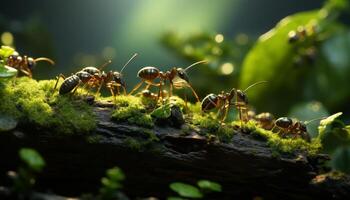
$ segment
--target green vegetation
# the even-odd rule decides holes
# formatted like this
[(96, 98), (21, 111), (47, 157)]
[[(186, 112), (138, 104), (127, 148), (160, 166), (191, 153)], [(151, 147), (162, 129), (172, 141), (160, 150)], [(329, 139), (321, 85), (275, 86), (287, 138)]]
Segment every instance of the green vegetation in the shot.
[(99, 195), (98, 194), (97, 198), (103, 200), (122, 199), (125, 199), (123, 194), (119, 191), (122, 187), (121, 181), (122, 182), (125, 178), (125, 176), (121, 169), (117, 167), (113, 167), (115, 168), (108, 169), (106, 173), (106, 177), (101, 178), (102, 187), (100, 188)]
[(322, 146), (319, 140), (317, 139), (313, 139), (310, 143), (300, 138), (284, 138), (280, 137), (277, 133), (257, 127), (255, 123), (253, 122), (249, 122), (242, 127), (245, 131), (243, 132), (249, 132), (254, 138), (259, 139), (264, 141), (271, 147), (274, 152), (278, 154), (280, 153), (284, 154), (288, 154), (296, 152), (304, 152), (311, 156), (315, 155), (321, 151)]
[(33, 149), (26, 148), (22, 148), (19, 152), (19, 155), (22, 162), (22, 164), (17, 171), (18, 172), (10, 172), (9, 174), (11, 178), (12, 178), (14, 182), (13, 186), (13, 190), (19, 194), (17, 195), (23, 195), (25, 196), (29, 194), (29, 193), (32, 189), (36, 181), (36, 175), (42, 171), (42, 170), (45, 166), (45, 162), (44, 160), (38, 152)]
[(53, 89), (56, 80), (36, 81), (26, 77), (17, 78), (10, 82), (0, 85), (0, 101), (2, 102), (0, 105), (0, 113), (3, 115), (9, 116), (23, 123), (27, 122), (36, 124), (42, 127), (54, 127), (53, 132), (69, 135), (76, 133), (88, 132), (94, 129), (96, 126), (94, 115), (90, 106), (81, 99), (74, 99), (74, 96), (59, 96)]
[(13, 68), (6, 65), (7, 58), (11, 55), (13, 54), (14, 50), (13, 48), (6, 46), (1, 46), (0, 53), (0, 60), (1, 58), (0, 66), (0, 83), (10, 79), (11, 78), (16, 76), (17, 74), (17, 70)]
[(116, 108), (113, 112), (112, 115), (112, 119), (116, 120), (117, 121), (126, 121), (131, 124), (135, 124), (141, 126), (149, 128), (153, 128), (154, 124), (150, 115), (146, 113), (146, 110), (140, 99), (136, 97), (132, 96), (117, 96), (115, 100), (116, 104)]
[(180, 197), (169, 197), (166, 199), (171, 200), (181, 200), (189, 198), (192, 199), (199, 199), (204, 197), (206, 193), (215, 192), (221, 192), (222, 188), (220, 184), (218, 183), (207, 180), (201, 180), (197, 182), (198, 189), (196, 186), (180, 182), (175, 182), (170, 184), (170, 189), (177, 193)]

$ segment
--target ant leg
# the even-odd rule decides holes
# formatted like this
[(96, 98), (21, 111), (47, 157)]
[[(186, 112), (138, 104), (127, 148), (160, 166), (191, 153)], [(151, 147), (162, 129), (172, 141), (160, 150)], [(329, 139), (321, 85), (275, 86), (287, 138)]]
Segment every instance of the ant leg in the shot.
[(187, 99), (187, 94), (185, 90), (184, 94), (185, 104), (185, 109), (188, 110)]
[[(211, 104), (207, 104), (205, 108), (203, 109), (201, 109), (201, 113), (203, 116), (204, 113), (210, 105)], [(217, 104), (209, 98), (210, 103), (214, 105), (216, 109), (218, 106), (218, 104)]]
[(145, 88), (144, 89), (144, 90), (148, 90), (151, 85), (152, 84), (147, 84)]
[(21, 72), (27, 76), (31, 78), (32, 78), (32, 74), (30, 73), (31, 72), (23, 69), (20, 69)]
[(170, 84), (170, 86), (169, 97), (171, 97), (173, 93), (173, 84)]
[(96, 95), (98, 95), (99, 94), (102, 87), (104, 83), (104, 80), (102, 79), (100, 84), (99, 85), (98, 90), (97, 88)]
[(123, 94), (126, 95), (127, 94), (126, 89), (126, 87), (125, 86), (121, 86), (123, 89)]
[(224, 122), (226, 120), (230, 106), (231, 105), (226, 105), (225, 107), (225, 111), (224, 116), (222, 120)]
[(108, 86), (110, 87), (108, 87), (113, 97), (113, 102), (115, 106), (116, 104), (116, 96), (114, 92), (112, 87)]
[(195, 97), (198, 103), (199, 101), (200, 103), (200, 100), (197, 94), (193, 88), (189, 83), (188, 86), (191, 90)]
[(117, 91), (117, 95), (120, 95), (120, 90), (119, 86), (116, 86)]
[(74, 89), (72, 93), (70, 94), (75, 94), (75, 93), (79, 87), (82, 83), (82, 81), (79, 81), (79, 82), (75, 88)]
[(161, 82), (157, 85), (159, 89), (158, 92), (158, 94), (156, 99), (156, 103), (158, 103), (160, 96), (163, 95), (162, 90), (162, 82)]
[(60, 78), (65, 79), (65, 76), (62, 74), (58, 74), (60, 75), (56, 76), (56, 82), (54, 88), (55, 91), (56, 89)]
[(141, 82), (136, 85), (128, 95), (130, 95), (138, 89), (145, 81), (143, 79)]

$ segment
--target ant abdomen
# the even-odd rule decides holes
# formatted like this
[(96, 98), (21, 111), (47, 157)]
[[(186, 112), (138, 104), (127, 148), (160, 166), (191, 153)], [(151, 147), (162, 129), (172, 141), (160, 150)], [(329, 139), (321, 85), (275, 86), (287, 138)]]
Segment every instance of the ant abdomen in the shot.
[(64, 80), (59, 89), (59, 94), (61, 95), (66, 94), (70, 92), (79, 84), (80, 80), (80, 78), (76, 75), (72, 75), (68, 77)]
[(146, 66), (148, 67), (145, 67), (140, 70), (139, 71), (137, 75), (139, 77), (145, 80), (151, 81), (157, 78), (158, 76), (159, 78), (160, 73), (159, 69), (156, 68), (151, 66)]
[(201, 107), (202, 111), (206, 111), (216, 108), (219, 100), (218, 96), (212, 93), (210, 94), (209, 94), (202, 100)]

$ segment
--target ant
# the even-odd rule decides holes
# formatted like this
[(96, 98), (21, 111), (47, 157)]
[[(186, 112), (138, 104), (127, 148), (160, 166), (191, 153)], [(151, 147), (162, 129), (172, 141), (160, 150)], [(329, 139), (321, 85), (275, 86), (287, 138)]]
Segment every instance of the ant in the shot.
[(59, 89), (59, 94), (62, 95), (66, 94), (72, 91), (72, 89), (74, 94), (76, 90), (81, 84), (87, 84), (90, 86), (94, 86), (96, 82), (102, 74), (101, 71), (104, 67), (111, 63), (110, 59), (109, 61), (104, 64), (99, 68), (94, 67), (90, 66), (91, 67), (86, 67), (74, 74), (66, 78), (63, 74), (58, 74), (60, 75), (56, 77), (56, 83), (54, 87), (54, 91), (57, 88), (58, 82), (60, 78), (64, 79), (64, 80)]
[(38, 61), (46, 61), (53, 65), (55, 64), (54, 61), (48, 58), (43, 57), (37, 58), (28, 57), (27, 55), (22, 56), (21, 57), (17, 51), (15, 51), (7, 58), (6, 65), (7, 65), (16, 69), (23, 73), (25, 75), (31, 78), (32, 78), (32, 72)]
[[(191, 85), (190, 85), (188, 76), (186, 73), (187, 70), (194, 66), (202, 63), (206, 63), (208, 61), (201, 61), (194, 63), (184, 69), (182, 68), (178, 68), (174, 67), (169, 71), (163, 72), (158, 69), (155, 67), (151, 66), (143, 67), (143, 68), (139, 70), (137, 76), (142, 79), (140, 83), (137, 84), (129, 94), (130, 95), (138, 89), (143, 83), (147, 84), (145, 88), (146, 91), (151, 85), (155, 86), (159, 88), (157, 98), (157, 102), (159, 98), (160, 97), (165, 95), (161, 94), (163, 93), (162, 87), (168, 79), (170, 85), (169, 98), (170, 96), (171, 98), (172, 94), (173, 87), (178, 88), (182, 88), (186, 86), (190, 88), (197, 101), (200, 102), (199, 98), (197, 94)], [(154, 83), (154, 80), (157, 78), (161, 79), (159, 83)], [(177, 80), (176, 77), (178, 77), (182, 80)]]
[[(207, 95), (202, 101), (201, 104), (201, 110), (204, 112), (212, 109), (217, 108), (219, 109), (219, 113), (224, 113), (223, 118), (222, 116), (221, 122), (224, 122), (227, 116), (228, 112), (230, 106), (235, 105), (239, 112), (239, 117), (241, 122), (242, 122), (243, 116), (243, 111), (246, 114), (248, 102), (248, 99), (246, 93), (249, 89), (259, 84), (265, 83), (268, 81), (261, 81), (253, 84), (248, 87), (243, 91), (233, 88), (232, 88), (230, 92), (226, 93), (223, 91), (219, 94), (217, 95), (212, 93)], [(235, 98), (235, 100), (233, 104), (232, 101), (234, 98)], [(246, 115), (245, 118), (243, 119), (247, 119)]]
[(264, 112), (254, 116), (253, 119), (258, 122), (259, 126), (264, 129), (267, 130), (272, 130), (274, 126), (274, 123), (275, 119), (273, 115), (271, 113), (267, 112)]
[(288, 132), (294, 134), (294, 137), (299, 136), (308, 141), (310, 141), (310, 138), (307, 132), (307, 124), (308, 124), (317, 120), (324, 119), (324, 117), (320, 118), (313, 119), (308, 121), (301, 121), (294, 118), (284, 117), (280, 117), (282, 118), (278, 118), (275, 122), (275, 126), (279, 128), (280, 129), (278, 133), (279, 134), (280, 134), (282, 130), (282, 134), (284, 135)]
[(66, 78), (61, 73), (57, 78), (57, 80), (54, 88), (56, 89), (59, 79), (59, 78), (63, 78), (64, 80), (59, 90), (59, 94), (62, 95), (71, 92), (73, 89), (73, 94), (81, 83), (88, 87), (88, 89), (98, 87), (97, 93), (99, 93), (101, 87), (105, 84), (109, 89), (114, 98), (115, 96), (114, 89), (117, 88), (117, 94), (120, 95), (120, 87), (122, 87), (124, 91), (124, 94), (126, 94), (126, 85), (124, 79), (123, 81), (122, 72), (125, 68), (130, 62), (130, 61), (138, 55), (135, 53), (127, 62), (123, 67), (120, 72), (115, 71), (111, 71), (107, 73), (101, 70), (112, 62), (110, 60), (98, 68), (91, 66), (85, 67), (80, 71)]

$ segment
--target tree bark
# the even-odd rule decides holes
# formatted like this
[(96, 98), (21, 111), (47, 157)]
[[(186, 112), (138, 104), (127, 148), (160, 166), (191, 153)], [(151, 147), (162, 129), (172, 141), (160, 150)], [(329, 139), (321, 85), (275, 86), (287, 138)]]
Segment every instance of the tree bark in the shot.
[[(194, 132), (186, 136), (181, 129), (166, 126), (162, 127), (157, 126), (152, 130), (160, 140), (150, 143), (145, 133), (145, 128), (123, 123), (114, 122), (110, 119), (111, 109), (110, 104), (99, 103), (94, 106), (98, 126), (95, 131), (77, 136), (59, 137), (48, 130), (30, 125), (22, 125), (10, 132), (0, 134), (0, 154), (1, 158), (0, 173), (0, 184), (10, 184), (5, 176), (7, 170), (16, 170), (19, 164), (18, 151), (20, 147), (29, 147), (37, 149), (43, 156), (47, 164), (42, 174), (38, 177), (36, 189), (43, 191), (49, 189), (58, 194), (66, 196), (77, 196), (83, 193), (96, 193), (100, 184), (100, 180), (105, 174), (106, 169), (119, 165), (125, 173), (124, 190), (126, 194), (132, 197), (141, 197), (154, 196), (162, 198), (172, 195), (168, 185), (172, 182), (179, 181), (194, 184), (201, 179), (205, 179), (218, 182), (223, 186), (223, 192), (212, 194), (206, 197), (214, 199), (251, 199), (258, 196), (267, 199), (342, 199), (350, 197), (350, 181), (348, 177), (337, 180), (330, 177), (319, 178), (320, 169), (318, 165), (329, 158), (321, 154), (311, 159), (302, 153), (290, 155), (275, 156), (265, 142), (254, 139), (248, 134), (237, 131), (230, 143), (209, 142), (206, 138), (198, 135)], [(87, 141), (84, 135), (99, 137), (97, 142), (92, 143)], [(130, 139), (139, 141), (143, 144), (137, 148), (130, 145)]]

